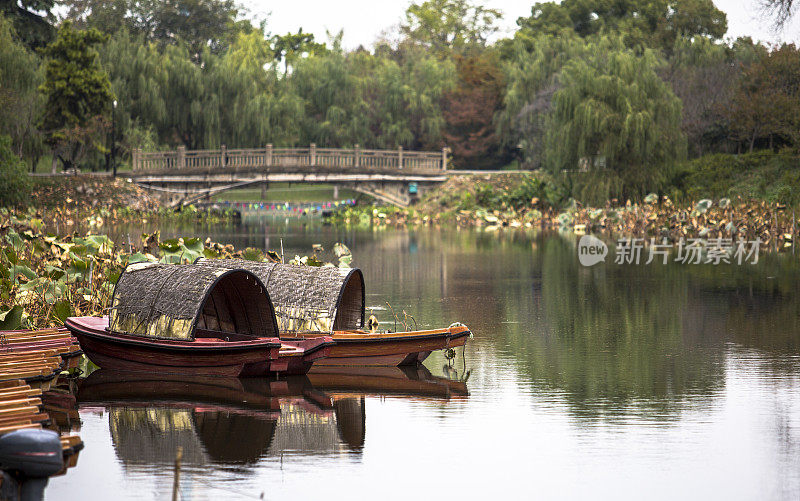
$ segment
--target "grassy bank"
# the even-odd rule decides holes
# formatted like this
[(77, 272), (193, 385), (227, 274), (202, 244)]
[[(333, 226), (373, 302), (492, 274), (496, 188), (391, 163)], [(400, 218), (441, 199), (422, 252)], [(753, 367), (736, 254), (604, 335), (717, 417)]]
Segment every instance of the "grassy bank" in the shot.
[(797, 207), (800, 203), (800, 156), (788, 150), (775, 153), (767, 150), (738, 155), (728, 154), (709, 155), (683, 163), (678, 168), (668, 188), (677, 198), (685, 202), (696, 201), (700, 199), (725, 197), (730, 198), (755, 199)]

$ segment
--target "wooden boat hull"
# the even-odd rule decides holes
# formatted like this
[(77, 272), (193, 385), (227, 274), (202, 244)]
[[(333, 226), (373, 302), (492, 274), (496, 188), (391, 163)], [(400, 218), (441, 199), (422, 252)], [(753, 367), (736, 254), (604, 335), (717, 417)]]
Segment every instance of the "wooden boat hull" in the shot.
[[(314, 366), (401, 366), (421, 364), (433, 351), (463, 346), (470, 335), (469, 329), (463, 326), (442, 329), (395, 333), (371, 333), (360, 331), (336, 331), (331, 336), (335, 342), (326, 358), (316, 362)], [(312, 338), (327, 335), (326, 333), (300, 333), (296, 334), (282, 333), (281, 340), (292, 340)]]
[(208, 343), (203, 342), (145, 339), (106, 332), (107, 319), (81, 317), (68, 319), (64, 324), (77, 338), (84, 352), (91, 361), (100, 367), (129, 371), (157, 371), (164, 374), (190, 374), (237, 377), (262, 376), (271, 373), (271, 362), (278, 360), (281, 345), (276, 338), (260, 338), (253, 341)]

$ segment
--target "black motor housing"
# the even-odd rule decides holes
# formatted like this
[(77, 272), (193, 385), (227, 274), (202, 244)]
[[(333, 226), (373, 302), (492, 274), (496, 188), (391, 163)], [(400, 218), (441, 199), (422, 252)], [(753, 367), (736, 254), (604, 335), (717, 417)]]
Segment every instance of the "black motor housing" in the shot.
[(38, 478), (49, 477), (62, 469), (63, 465), (62, 448), (58, 433), (50, 430), (34, 429), (21, 429), (0, 436), (0, 469), (16, 473), (28, 478)]

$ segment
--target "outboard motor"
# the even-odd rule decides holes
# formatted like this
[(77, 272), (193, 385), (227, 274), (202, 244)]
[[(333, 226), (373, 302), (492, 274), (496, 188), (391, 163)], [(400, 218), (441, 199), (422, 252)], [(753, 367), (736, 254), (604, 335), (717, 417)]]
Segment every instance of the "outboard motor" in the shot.
[(44, 491), (49, 477), (63, 468), (62, 448), (58, 433), (50, 430), (34, 429), (23, 429), (8, 433), (0, 437), (0, 469), (4, 470), (2, 494), (9, 495), (5, 483), (12, 478), (19, 484), (18, 495), (9, 499), (18, 499), (22, 501), (41, 501), (44, 496)]

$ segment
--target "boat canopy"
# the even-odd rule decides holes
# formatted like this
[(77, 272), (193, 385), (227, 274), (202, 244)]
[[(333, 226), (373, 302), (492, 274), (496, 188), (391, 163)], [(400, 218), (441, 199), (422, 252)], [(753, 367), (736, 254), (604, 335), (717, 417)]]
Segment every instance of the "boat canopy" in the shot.
[(204, 267), (211, 267), (229, 269), (245, 269), (255, 274), (266, 286), (275, 308), (280, 332), (329, 332), (337, 330), (353, 330), (363, 328), (365, 311), (365, 291), (363, 273), (357, 268), (344, 269), (333, 267), (300, 266), (277, 263), (258, 262), (239, 259), (212, 259), (200, 258), (195, 263)]
[(203, 337), (236, 334), (254, 337), (278, 337), (278, 329), (274, 310), (268, 294), (261, 280), (251, 272), (240, 269), (217, 269), (187, 265), (151, 263), (136, 263), (128, 266), (119, 278), (114, 291), (109, 317), (109, 331), (131, 335), (163, 339), (194, 340), (199, 331), (203, 331)]

